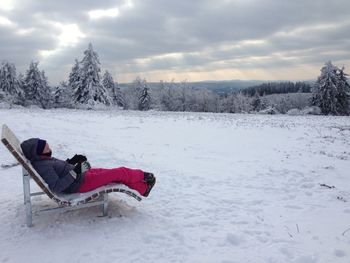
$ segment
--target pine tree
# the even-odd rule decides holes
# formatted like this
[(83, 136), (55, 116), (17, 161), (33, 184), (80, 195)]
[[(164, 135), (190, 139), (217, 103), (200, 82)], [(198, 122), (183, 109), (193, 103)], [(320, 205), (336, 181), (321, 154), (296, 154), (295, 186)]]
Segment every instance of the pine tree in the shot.
[(116, 83), (115, 88), (115, 101), (116, 105), (120, 107), (125, 108), (126, 103), (125, 98), (125, 97), (118, 84), (119, 83)]
[(313, 87), (312, 92), (313, 93), (312, 100), (312, 104), (321, 108), (322, 113), (328, 115), (328, 114), (337, 115), (348, 114), (348, 106), (349, 94), (348, 96), (349, 89), (349, 85), (347, 81), (346, 75), (343, 70), (335, 66), (329, 61), (325, 63), (325, 66), (321, 68), (321, 73)]
[(91, 106), (98, 104), (111, 105), (111, 99), (108, 93), (105, 88), (101, 85), (100, 76), (101, 69), (100, 68), (100, 62), (97, 53), (93, 49), (92, 44), (90, 43), (87, 50), (86, 49), (84, 53), (84, 57), (80, 63), (79, 68), (79, 85), (74, 91), (74, 102), (85, 104)]
[(55, 107), (58, 108), (62, 107), (65, 108), (70, 108), (72, 103), (71, 99), (72, 95), (72, 91), (69, 87), (69, 85), (65, 82), (61, 82), (58, 86), (54, 88), (53, 101)]
[(23, 104), (24, 102), (24, 93), (21, 86), (16, 74), (16, 68), (14, 64), (8, 62), (4, 62), (1, 67), (0, 70), (0, 91), (2, 91), (5, 100), (6, 100), (10, 103), (19, 104)]
[(108, 93), (108, 94), (112, 101), (111, 102), (115, 103), (116, 99), (115, 88), (115, 84), (112, 75), (106, 70), (103, 76), (102, 83), (103, 86)]
[(339, 83), (338, 88), (337, 101), (337, 105), (338, 113), (341, 115), (349, 115), (350, 113), (350, 86), (347, 80), (347, 76), (349, 75), (344, 72), (344, 67), (342, 67), (338, 72)]
[(23, 99), (24, 97), (24, 92), (25, 78), (23, 74), (21, 73), (19, 73), (18, 77), (17, 77), (20, 89), (21, 90), (23, 94)]
[(42, 107), (47, 108), (48, 108), (52, 107), (53, 101), (53, 91), (52, 87), (50, 87), (48, 82), (48, 78), (47, 78), (44, 70), (41, 71), (42, 88), (40, 91), (42, 99), (45, 101), (45, 106)]
[(29, 69), (27, 71), (26, 76), (24, 80), (24, 84), (26, 104), (31, 105), (37, 105), (45, 108), (49, 107), (51, 98), (50, 90), (47, 79), (43, 70), (41, 73), (38, 68), (38, 62), (31, 62)]
[(73, 94), (75, 95), (73, 99), (76, 101), (80, 101), (82, 95), (81, 92), (82, 87), (81, 82), (81, 78), (80, 74), (79, 63), (77, 59), (75, 59), (75, 63), (71, 70), (70, 75), (69, 73), (68, 85), (70, 88)]
[(252, 101), (252, 107), (254, 111), (260, 111), (262, 107), (262, 104), (261, 99), (258, 92), (256, 91)]
[(151, 97), (149, 92), (149, 88), (148, 87), (145, 78), (142, 83), (142, 88), (141, 93), (139, 97), (138, 109), (144, 111), (148, 110), (150, 109), (151, 101)]
[(25, 79), (24, 75), (21, 73), (19, 73), (18, 77), (17, 77), (19, 85), (20, 92), (19, 99), (19, 103), (17, 104), (24, 105), (25, 105), (25, 83), (24, 79)]

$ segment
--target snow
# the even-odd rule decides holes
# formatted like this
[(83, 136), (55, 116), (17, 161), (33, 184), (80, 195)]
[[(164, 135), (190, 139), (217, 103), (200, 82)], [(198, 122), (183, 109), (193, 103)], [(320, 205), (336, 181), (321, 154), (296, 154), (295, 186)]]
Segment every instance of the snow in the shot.
[[(66, 158), (78, 153), (86, 154), (93, 167), (112, 167), (125, 166), (153, 172), (157, 177), (157, 183), (150, 196), (139, 202), (124, 194), (114, 193), (110, 195), (109, 217), (100, 217), (100, 210), (95, 207), (62, 213), (44, 214), (33, 217), (33, 228), (27, 228), (25, 224), (20, 167), (1, 168), (0, 201), (0, 262), (215, 262), (296, 262), (300, 263), (323, 262), (350, 262), (350, 183), (349, 179), (350, 151), (350, 117), (266, 115), (257, 115), (116, 111), (45, 110), (35, 109), (0, 109), (0, 124), (6, 123), (21, 140), (33, 137), (45, 138), (49, 143), (56, 158)], [(45, 196), (33, 197), (33, 208), (46, 208), (56, 205)], [(15, 161), (3, 146), (0, 152), (0, 164), (8, 164)], [(326, 184), (334, 189), (319, 185)]]

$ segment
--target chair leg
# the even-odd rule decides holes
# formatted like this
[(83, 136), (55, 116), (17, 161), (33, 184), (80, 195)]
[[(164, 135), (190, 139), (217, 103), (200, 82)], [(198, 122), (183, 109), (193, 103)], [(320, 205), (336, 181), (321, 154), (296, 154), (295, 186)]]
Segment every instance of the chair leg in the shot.
[(23, 170), (23, 184), (24, 196), (24, 200), (26, 216), (26, 225), (29, 227), (33, 226), (32, 225), (32, 209), (30, 191), (30, 178), (28, 174)]
[(103, 196), (102, 212), (103, 216), (107, 216), (108, 214), (108, 193), (104, 193)]

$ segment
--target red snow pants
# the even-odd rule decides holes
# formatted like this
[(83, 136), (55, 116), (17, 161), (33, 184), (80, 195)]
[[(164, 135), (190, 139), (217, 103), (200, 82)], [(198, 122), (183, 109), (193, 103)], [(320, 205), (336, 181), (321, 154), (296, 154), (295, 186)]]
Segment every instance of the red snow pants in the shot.
[(109, 169), (97, 168), (92, 168), (85, 173), (85, 177), (78, 191), (81, 193), (90, 191), (95, 189), (99, 187), (107, 185), (111, 183), (121, 183), (137, 191), (142, 195), (146, 192), (147, 188), (147, 184), (143, 181), (144, 179), (144, 171), (137, 169), (132, 169), (124, 167)]

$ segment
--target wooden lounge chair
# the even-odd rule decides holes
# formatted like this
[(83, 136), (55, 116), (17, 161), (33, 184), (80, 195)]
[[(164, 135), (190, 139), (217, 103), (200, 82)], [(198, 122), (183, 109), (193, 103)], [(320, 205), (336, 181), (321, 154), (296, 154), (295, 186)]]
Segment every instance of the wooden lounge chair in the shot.
[[(32, 213), (33, 215), (31, 197), (34, 196), (46, 194), (51, 199), (58, 204), (58, 207), (38, 210), (33, 213), (37, 214), (46, 212), (74, 210), (82, 208), (101, 205), (103, 216), (106, 216), (108, 212), (108, 193), (115, 192), (119, 192), (124, 193), (140, 201), (143, 199), (133, 190), (122, 184), (112, 184), (98, 188), (92, 191), (85, 193), (63, 194), (57, 194), (50, 190), (48, 186), (26, 158), (23, 154), (20, 146), (20, 142), (11, 130), (4, 124), (2, 127), (2, 133), (1, 140), (6, 147), (19, 163), (22, 167), (23, 187), (24, 202), (26, 214), (26, 222), (27, 226), (32, 226)], [(30, 193), (30, 179), (33, 179), (41, 189), (43, 191)]]

